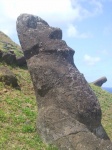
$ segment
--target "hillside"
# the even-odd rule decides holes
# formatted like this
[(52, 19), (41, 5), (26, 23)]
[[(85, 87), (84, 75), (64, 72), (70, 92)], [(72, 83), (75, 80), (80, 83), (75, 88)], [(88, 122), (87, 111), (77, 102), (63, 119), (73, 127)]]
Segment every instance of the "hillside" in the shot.
[[(38, 136), (36, 132), (36, 126), (37, 106), (35, 96), (31, 80), (26, 66), (23, 67), (25, 68), (20, 68), (16, 65), (15, 64), (11, 64), (11, 66), (9, 66), (0, 58), (0, 66), (4, 66), (8, 68), (15, 74), (18, 80), (18, 84), (19, 84), (21, 90), (15, 89), (10, 86), (5, 85), (5, 83), (0, 82), (0, 133), (0, 150), (23, 150), (21, 149), (28, 150), (49, 150), (56, 149), (52, 146), (46, 145), (42, 143), (41, 139)], [(20, 46), (12, 41), (9, 37), (2, 32), (0, 30), (0, 49), (3, 53), (7, 53), (14, 50), (14, 54), (18, 57), (23, 56), (23, 53)]]
[[(0, 150), (54, 150), (58, 149), (56, 148), (51, 145), (44, 144), (41, 140), (36, 131), (36, 117), (38, 113), (36, 100), (34, 91), (29, 72), (28, 73), (27, 67), (9, 66), (3, 62), (0, 62), (0, 66), (4, 66), (8, 68), (16, 75), (20, 89), (16, 89), (6, 85), (4, 83), (0, 82), (0, 131)], [(102, 123), (111, 140), (112, 140), (112, 94), (109, 93), (101, 89), (101, 88), (91, 84), (92, 85), (90, 85), (98, 98), (101, 106), (102, 112)], [(24, 54), (21, 52), (21, 48), (15, 43), (6, 35), (4, 33), (0, 32), (0, 50), (5, 51), (5, 52), (11, 49), (15, 52), (16, 56), (19, 56)]]
[[(14, 68), (5, 64), (16, 76), (18, 78), (18, 82), (20, 86), (21, 90), (18, 90), (13, 88), (9, 86), (4, 85), (1, 81), (0, 84), (0, 132), (0, 150), (48, 150), (55, 150), (55, 148), (54, 147), (43, 144), (36, 132), (36, 125), (37, 107), (35, 96), (30, 76), (26, 68), (23, 69), (18, 67)], [(0, 63), (0, 66), (4, 65)]]
[(14, 51), (15, 55), (18, 57), (23, 55), (23, 52), (21, 51), (21, 47), (10, 39), (7, 35), (0, 31), (0, 50), (4, 52), (8, 52), (10, 50)]
[[(42, 143), (41, 139), (38, 136), (36, 132), (36, 115), (38, 111), (37, 109), (35, 96), (32, 84), (29, 73), (28, 73), (27, 69), (18, 67), (14, 68), (9, 66), (6, 66), (11, 69), (10, 70), (14, 72), (18, 79), (21, 90), (17, 90), (9, 86), (7, 86), (0, 82), (0, 129), (1, 127), (0, 134), (0, 149), (11, 150), (18, 150), (22, 149), (27, 150), (55, 150), (56, 148), (51, 147), (53, 146), (48, 146)], [(102, 119), (102, 123), (107, 132), (111, 139), (112, 141), (112, 94), (107, 93), (109, 92), (104, 91), (99, 87), (92, 85), (91, 86), (99, 99), (101, 106), (103, 115)]]
[(102, 123), (105, 129), (111, 140), (112, 142), (112, 94), (104, 90), (102, 90), (102, 88), (96, 86), (91, 84), (91, 86), (92, 88), (99, 100), (102, 112)]

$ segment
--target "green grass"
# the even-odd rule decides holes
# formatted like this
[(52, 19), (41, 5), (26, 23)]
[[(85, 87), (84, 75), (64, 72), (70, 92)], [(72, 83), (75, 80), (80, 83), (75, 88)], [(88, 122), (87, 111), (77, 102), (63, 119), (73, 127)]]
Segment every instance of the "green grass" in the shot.
[(56, 150), (56, 148), (50, 145), (48, 145), (42, 142), (36, 131), (36, 124), (37, 110), (37, 106), (34, 92), (32, 84), (29, 73), (28, 73), (27, 69), (13, 68), (9, 66), (8, 66), (16, 75), (19, 81), (19, 84), (21, 88), (21, 91), (19, 90), (14, 89), (8, 86), (6, 86), (1, 83), (0, 84), (0, 150), (48, 150)]
[[(13, 88), (9, 86), (5, 86), (4, 84), (0, 82), (0, 150), (56, 150), (58, 149), (50, 145), (43, 143), (36, 131), (36, 119), (38, 111), (37, 108), (36, 100), (30, 76), (27, 70), (27, 68), (21, 69), (23, 68), (15, 67), (7, 66), (7, 67), (15, 73), (18, 79), (21, 90), (18, 90)], [(102, 123), (110, 138), (112, 141), (112, 94), (108, 94), (110, 93), (104, 91), (100, 88), (93, 85), (91, 85), (92, 88), (96, 94), (100, 102), (101, 107), (103, 116), (102, 119)], [(7, 64), (2, 64), (0, 63), (1, 66)]]
[(112, 141), (112, 94), (108, 92), (107, 92), (101, 88), (91, 84), (91, 86), (96, 95), (97, 96), (100, 103), (101, 108), (102, 112), (102, 124), (110, 138)]
[(23, 52), (21, 51), (21, 47), (10, 39), (7, 35), (0, 31), (0, 50), (4, 52), (8, 52), (10, 50), (14, 51), (14, 52), (17, 58), (18, 57), (23, 56)]

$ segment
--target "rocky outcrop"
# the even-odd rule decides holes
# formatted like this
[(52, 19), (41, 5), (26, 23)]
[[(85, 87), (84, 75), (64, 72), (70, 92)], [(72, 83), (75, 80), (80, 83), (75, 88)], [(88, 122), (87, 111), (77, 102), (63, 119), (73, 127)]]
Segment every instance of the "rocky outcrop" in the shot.
[(106, 77), (102, 77), (93, 82), (92, 83), (97, 86), (101, 87), (107, 80), (107, 78)]
[(23, 53), (20, 46), (11, 40), (7, 35), (0, 31), (0, 62), (4, 62), (9, 65), (16, 65), (21, 67), (22, 66), (26, 65), (26, 61), (24, 55), (23, 57)]
[(22, 51), (20, 46), (11, 40), (10, 37), (9, 37), (4, 33), (0, 31), (0, 47), (1, 51), (5, 52), (14, 51), (14, 52), (17, 56), (17, 53), (19, 55), (23, 55)]
[(3, 53), (0, 49), (0, 62), (2, 62), (2, 57)]
[(6, 85), (13, 86), (11, 87), (20, 89), (19, 84), (18, 86), (18, 81), (14, 73), (11, 71), (6, 67), (0, 67), (0, 82), (2, 82)]
[(18, 57), (17, 60), (17, 65), (21, 67), (21, 66), (25, 66), (26, 64), (26, 60), (24, 56), (20, 57)]
[(18, 57), (16, 57), (15, 53), (14, 55), (14, 51), (4, 52), (0, 50), (0, 62), (4, 62), (9, 65), (15, 65), (16, 67), (16, 65), (20, 67), (25, 66), (26, 66), (26, 60), (24, 56)]
[(2, 55), (2, 60), (8, 64), (9, 65), (15, 64), (16, 65), (17, 64), (16, 57), (14, 53), (15, 52), (6, 52), (8, 53), (4, 52)]
[(20, 42), (26, 59), (29, 72), (30, 72), (34, 87), (38, 106), (37, 130), (41, 137), (45, 142), (54, 144), (61, 150), (112, 150), (112, 145), (107, 134), (101, 124), (101, 111), (99, 103), (97, 98), (82, 74), (78, 70), (75, 65), (73, 60), (74, 50), (67, 45), (65, 41), (62, 40), (62, 31), (58, 28), (54, 28), (49, 26), (42, 18), (27, 14), (23, 14), (18, 17), (17, 22), (17, 30)]

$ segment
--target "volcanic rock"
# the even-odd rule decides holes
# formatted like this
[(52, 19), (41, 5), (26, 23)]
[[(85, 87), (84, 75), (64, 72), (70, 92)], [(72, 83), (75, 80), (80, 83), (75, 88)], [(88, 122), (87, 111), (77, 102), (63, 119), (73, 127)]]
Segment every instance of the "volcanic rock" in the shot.
[(9, 65), (17, 65), (17, 61), (16, 58), (24, 56), (23, 55), (23, 53), (20, 46), (11, 40), (10, 37), (7, 36), (7, 35), (0, 31), (0, 62), (4, 62), (8, 64)]
[(14, 73), (11, 71), (6, 67), (0, 67), (0, 82), (2, 82), (6, 85), (12, 86), (12, 87), (20, 89), (19, 88), (18, 81)]
[(7, 52), (3, 53), (2, 58), (3, 61), (10, 65), (14, 64), (15, 66), (17, 64), (16, 57), (16, 55), (15, 54), (11, 52), (9, 52), (5, 53)]
[(54, 144), (61, 150), (112, 150), (112, 145), (107, 134), (106, 133), (101, 124), (101, 109), (97, 98), (82, 74), (78, 70), (75, 65), (73, 60), (74, 50), (67, 45), (65, 41), (62, 40), (62, 33), (61, 29), (48, 26), (48, 23), (39, 17), (27, 14), (23, 14), (18, 17), (17, 22), (17, 30), (19, 39), (26, 59), (29, 72), (30, 72), (34, 87), (38, 106), (38, 110), (37, 129), (38, 133), (45, 142), (49, 143)]
[(26, 60), (24, 56), (23, 56), (16, 58), (17, 60), (17, 65), (21, 67), (21, 66), (25, 66), (26, 64)]
[(2, 57), (3, 53), (0, 49), (0, 63), (2, 61)]
[(92, 83), (97, 86), (101, 87), (107, 80), (107, 78), (105, 77), (101, 77), (103, 78), (100, 78), (93, 82)]

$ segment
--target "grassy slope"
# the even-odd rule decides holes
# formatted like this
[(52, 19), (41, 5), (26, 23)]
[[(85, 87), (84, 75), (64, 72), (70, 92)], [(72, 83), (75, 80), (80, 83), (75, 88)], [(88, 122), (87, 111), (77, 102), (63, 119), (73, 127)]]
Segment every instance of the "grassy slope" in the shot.
[(112, 94), (107, 92), (106, 91), (101, 89), (101, 88), (94, 85), (91, 85), (92, 88), (99, 100), (102, 112), (102, 124), (105, 129), (111, 140), (112, 142)]
[(16, 56), (19, 57), (19, 56), (23, 56), (23, 54), (21, 50), (21, 47), (10, 39), (7, 35), (0, 31), (0, 50), (6, 52), (10, 51), (8, 50), (13, 50)]
[[(37, 134), (36, 131), (36, 118), (38, 110), (37, 109), (35, 96), (34, 92), (29, 73), (28, 73), (27, 69), (21, 69), (17, 67), (15, 68), (8, 66), (6, 67), (8, 67), (15, 73), (18, 79), (20, 87), (21, 87), (21, 91), (12, 88), (8, 86), (6, 86), (2, 83), (0, 83), (0, 135), (0, 150), (57, 150), (53, 146), (45, 145), (41, 140)], [(108, 94), (110, 93), (104, 91), (100, 88), (93, 85), (91, 85), (92, 88), (96, 94), (100, 102), (101, 107), (103, 116), (102, 119), (102, 123), (110, 138), (112, 141), (112, 128), (111, 130), (112, 124), (112, 94)], [(0, 50), (7, 52), (10, 50), (13, 50), (17, 57), (24, 55), (22, 54), (20, 46), (15, 43), (6, 35), (2, 32), (0, 30)], [(0, 65), (6, 65), (1, 63), (0, 63)]]
[[(21, 86), (21, 91), (17, 90), (14, 89), (8, 86), (4, 86), (1, 82), (0, 85), (0, 130), (0, 149), (7, 150), (56, 150), (56, 148), (44, 144), (39, 137), (36, 132), (36, 117), (38, 110), (37, 111), (36, 101), (29, 73), (26, 69), (22, 69), (18, 68), (19, 67), (13, 68), (8, 66), (16, 75), (19, 81), (19, 85)], [(100, 102), (103, 114), (102, 123), (107, 132), (111, 139), (112, 141), (112, 128), (111, 130), (112, 124), (112, 94), (110, 94), (102, 90), (101, 88), (91, 85), (93, 89), (98, 97)]]
[[(46, 145), (43, 143), (39, 137), (36, 132), (36, 118), (38, 110), (37, 109), (35, 96), (34, 92), (29, 73), (28, 73), (27, 69), (22, 69), (18, 67), (12, 68), (14, 67), (6, 66), (8, 67), (15, 73), (18, 79), (20, 87), (21, 87), (21, 91), (12, 88), (8, 86), (6, 86), (2, 83), (0, 83), (0, 135), (0, 150), (49, 150), (53, 150), (57, 149), (52, 146)], [(102, 119), (102, 123), (104, 127), (111, 139), (112, 141), (112, 128), (111, 130), (112, 124), (112, 94), (108, 94), (110, 93), (104, 91), (100, 88), (93, 85), (91, 85), (91, 86), (99, 99), (102, 111), (103, 116)], [(20, 46), (15, 43), (6, 35), (2, 32), (0, 30), (0, 50), (7, 52), (10, 50), (13, 50), (17, 57), (24, 55), (22, 54)], [(0, 65), (6, 65), (0, 63)]]
[(8, 86), (4, 86), (1, 82), (0, 85), (0, 150), (55, 150), (57, 149), (52, 146), (50, 146), (43, 144), (41, 140), (38, 136), (36, 132), (36, 122), (37, 110), (36, 101), (33, 88), (31, 81), (30, 76), (27, 70), (18, 68), (13, 68), (8, 66), (16, 75), (19, 81), (19, 85), (21, 86), (21, 91), (14, 89)]

